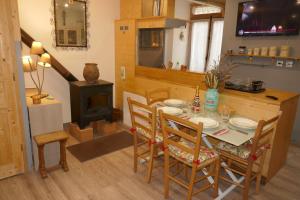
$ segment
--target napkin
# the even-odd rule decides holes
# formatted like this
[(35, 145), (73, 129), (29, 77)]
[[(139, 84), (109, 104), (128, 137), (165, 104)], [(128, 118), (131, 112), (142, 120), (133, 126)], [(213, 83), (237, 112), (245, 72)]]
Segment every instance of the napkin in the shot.
[(218, 136), (224, 135), (225, 134), (229, 132), (229, 130), (227, 129), (222, 129), (214, 133), (213, 134), (213, 135)]

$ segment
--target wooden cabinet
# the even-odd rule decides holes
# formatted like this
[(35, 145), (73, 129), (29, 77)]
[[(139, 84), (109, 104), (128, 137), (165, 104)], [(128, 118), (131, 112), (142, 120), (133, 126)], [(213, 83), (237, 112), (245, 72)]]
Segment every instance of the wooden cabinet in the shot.
[(121, 19), (132, 19), (141, 18), (142, 16), (142, 0), (120, 0), (120, 15)]
[(22, 112), (20, 102), (17, 74), (17, 68), (16, 45), (20, 40), (20, 28), (18, 23), (17, 10), (17, 1), (13, 0), (9, 1), (5, 0), (0, 0), (0, 16), (1, 20), (0, 25), (0, 179), (15, 175), (24, 172), (23, 134), (23, 123), (21, 114)]

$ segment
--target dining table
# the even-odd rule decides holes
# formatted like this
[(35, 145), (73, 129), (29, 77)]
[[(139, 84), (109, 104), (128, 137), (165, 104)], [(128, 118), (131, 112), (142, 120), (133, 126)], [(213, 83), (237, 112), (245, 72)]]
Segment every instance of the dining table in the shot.
[[(247, 116), (236, 115), (230, 116), (230, 118), (224, 118), (219, 112), (207, 110), (203, 107), (195, 113), (192, 104), (193, 103), (183, 103), (180, 105), (168, 105), (163, 102), (155, 104), (158, 110), (162, 109), (164, 113), (165, 110), (167, 114), (173, 114), (180, 118), (193, 122), (192, 118), (193, 119), (199, 118), (212, 119), (218, 122), (218, 126), (212, 129), (203, 129), (202, 136), (203, 143), (209, 148), (215, 149), (214, 145), (210, 141), (211, 137), (220, 142), (225, 142), (238, 147), (243, 144), (251, 142), (251, 141), (255, 134), (255, 129), (244, 129), (238, 128), (229, 123), (231, 117), (232, 118), (247, 118)], [(233, 184), (224, 190), (219, 188), (217, 200), (221, 200), (236, 188), (237, 184)], [(237, 177), (231, 170), (225, 169), (226, 174), (236, 183), (242, 183), (245, 178), (244, 176)], [(167, 110), (162, 108), (174, 107), (181, 110), (181, 112), (176, 113), (168, 113)], [(170, 126), (175, 129), (180, 129), (173, 121), (168, 121)], [(212, 177), (207, 177), (208, 180), (212, 185), (214, 181)], [(227, 167), (227, 165), (223, 160), (220, 164), (224, 167)], [(206, 175), (207, 171), (205, 169), (201, 171)]]

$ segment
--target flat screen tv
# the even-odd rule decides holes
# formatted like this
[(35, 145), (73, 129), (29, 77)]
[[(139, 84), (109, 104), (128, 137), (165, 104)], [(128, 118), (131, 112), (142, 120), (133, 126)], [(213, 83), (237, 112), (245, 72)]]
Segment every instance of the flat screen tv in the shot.
[(236, 32), (236, 36), (242, 37), (251, 36), (269, 36), (292, 35), (299, 35), (300, 19), (300, 0), (258, 0), (256, 1), (250, 1), (239, 3), (237, 25)]

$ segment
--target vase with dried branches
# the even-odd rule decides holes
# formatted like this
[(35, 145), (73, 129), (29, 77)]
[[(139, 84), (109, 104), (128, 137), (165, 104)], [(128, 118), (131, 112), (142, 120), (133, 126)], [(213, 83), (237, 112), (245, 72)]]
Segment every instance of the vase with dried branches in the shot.
[(219, 63), (215, 62), (214, 61), (214, 65), (210, 67), (210, 70), (206, 72), (205, 77), (205, 83), (208, 89), (207, 93), (206, 94), (206, 100), (205, 105), (206, 109), (214, 111), (217, 109), (219, 96), (219, 92), (220, 92), (224, 89), (225, 83), (226, 81), (230, 79), (232, 74), (232, 70), (237, 67), (237, 64), (233, 64), (232, 62), (227, 61), (226, 57), (225, 56), (221, 58)]
[[(35, 104), (39, 104), (41, 103), (41, 99), (47, 95), (42, 95), (42, 89), (44, 84), (45, 74), (45, 68), (50, 68), (51, 66), (51, 59), (49, 54), (44, 52), (43, 45), (39, 42), (34, 41), (30, 50), (30, 56), (23, 56), (22, 60), (23, 64), (23, 68), (24, 72), (28, 72), (36, 88), (38, 93), (32, 96), (33, 102)], [(33, 74), (35, 71), (35, 75)]]

